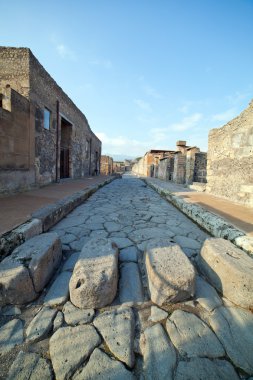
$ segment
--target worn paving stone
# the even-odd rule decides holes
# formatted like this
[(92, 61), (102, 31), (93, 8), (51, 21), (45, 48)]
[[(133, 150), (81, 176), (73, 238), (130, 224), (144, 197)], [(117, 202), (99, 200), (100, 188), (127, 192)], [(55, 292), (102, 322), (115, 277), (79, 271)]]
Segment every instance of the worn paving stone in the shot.
[(63, 309), (64, 317), (67, 324), (75, 326), (75, 325), (79, 325), (89, 323), (91, 322), (94, 316), (95, 312), (93, 309), (80, 309), (74, 306), (71, 302), (67, 302), (64, 306)]
[(58, 329), (63, 326), (64, 322), (64, 316), (62, 312), (60, 311), (58, 311), (54, 320), (53, 325), (53, 332), (54, 332)]
[(205, 358), (192, 358), (191, 360), (186, 362), (180, 361), (176, 371), (175, 380), (204, 380), (202, 379), (209, 380), (238, 380), (240, 379), (238, 375), (233, 367), (228, 361), (216, 359), (212, 360)]
[(173, 380), (173, 374), (176, 363), (176, 353), (174, 348), (163, 328), (161, 324), (157, 324), (153, 326), (148, 328), (144, 332), (145, 339), (143, 351), (144, 361), (143, 367), (145, 379), (150, 380), (156, 379), (167, 380)]
[(52, 369), (49, 363), (43, 358), (39, 355), (35, 353), (28, 353), (20, 351), (12, 365), (8, 374), (7, 380), (39, 380), (37, 379), (46, 380), (53, 380), (53, 374)]
[(122, 363), (116, 360), (111, 358), (101, 350), (99, 348), (95, 348), (95, 349), (91, 355), (89, 361), (85, 367), (84, 367), (80, 373), (74, 376), (74, 380), (120, 380), (130, 380), (135, 378), (132, 373), (126, 369)]
[(48, 307), (43, 307), (37, 314), (33, 319), (28, 326), (26, 330), (26, 342), (30, 343), (38, 341), (44, 339), (52, 328), (53, 326), (53, 321), (57, 311), (56, 309), (52, 309)]
[(21, 311), (19, 307), (13, 305), (9, 305), (4, 307), (2, 308), (4, 309), (0, 310), (0, 314), (6, 316), (20, 315), (21, 313)]
[(134, 327), (135, 329), (134, 315), (131, 308), (123, 307), (112, 311), (107, 311), (103, 313), (96, 317), (93, 323), (95, 327), (99, 330), (110, 350), (118, 359), (127, 364), (127, 366), (131, 368), (134, 366), (135, 360), (133, 349), (134, 341)]
[(179, 244), (182, 248), (199, 249), (201, 246), (200, 242), (196, 240), (192, 239), (188, 237), (182, 236), (175, 236), (173, 239), (175, 242)]
[(161, 238), (161, 239), (173, 237), (175, 235), (170, 230), (166, 229), (162, 230), (161, 228), (155, 227), (151, 227), (149, 228), (145, 228), (132, 231), (134, 232), (129, 233), (129, 238), (135, 242), (136, 243), (140, 243), (143, 241), (154, 238)]
[(203, 307), (210, 312), (216, 308), (222, 305), (222, 301), (220, 297), (218, 295), (215, 289), (209, 284), (201, 277), (197, 275), (196, 280), (196, 292), (195, 297), (197, 302)]
[(125, 248), (120, 250), (119, 259), (120, 262), (138, 262), (138, 251), (136, 247), (132, 246)]
[(133, 242), (127, 238), (113, 237), (111, 237), (110, 240), (116, 244), (119, 249), (123, 249), (129, 247), (133, 245)]
[(216, 336), (208, 326), (194, 314), (179, 310), (175, 310), (167, 320), (166, 324), (166, 328), (171, 339), (174, 345), (182, 356), (190, 357), (199, 357), (218, 358), (224, 356), (225, 354), (223, 347)]
[(92, 239), (84, 246), (74, 269), (70, 282), (70, 301), (76, 306), (80, 308), (99, 308), (110, 304), (115, 297), (117, 292), (118, 272), (118, 250), (114, 244), (109, 240), (103, 238), (99, 239)]
[(58, 276), (50, 288), (44, 299), (44, 304), (50, 306), (56, 306), (61, 305), (67, 301), (69, 297), (69, 282), (71, 277), (71, 273), (69, 272), (63, 272), (58, 275)]
[(50, 339), (49, 343), (50, 355), (57, 380), (62, 380), (69, 379), (83, 362), (87, 359), (93, 350), (100, 344), (101, 340), (94, 327), (85, 325), (72, 327), (63, 327), (57, 330)]
[(4, 355), (11, 351), (14, 347), (23, 343), (23, 324), (21, 320), (19, 319), (14, 319), (4, 325), (0, 328), (0, 356)]
[(121, 230), (122, 226), (118, 223), (114, 222), (106, 222), (104, 225), (106, 229), (109, 233), (113, 232), (117, 232)]
[(161, 309), (156, 306), (151, 306), (151, 314), (149, 318), (150, 321), (155, 322), (159, 322), (167, 318), (168, 317), (168, 313), (165, 311)]
[(209, 318), (210, 325), (217, 336), (222, 343), (231, 361), (238, 367), (244, 370), (247, 374), (253, 375), (253, 359), (252, 355), (253, 351), (253, 316), (251, 312), (237, 307), (224, 307), (222, 306), (214, 310), (214, 311)]
[(140, 303), (144, 301), (143, 287), (142, 286), (138, 264), (131, 262), (128, 262), (121, 264), (120, 269), (119, 292), (119, 299), (121, 303)]
[(172, 244), (168, 245), (168, 242), (162, 240), (150, 244), (146, 250), (145, 255), (145, 261), (151, 300), (155, 303), (160, 306), (170, 303), (182, 301), (189, 298), (194, 295), (195, 289), (195, 269), (187, 257), (178, 245)]
[(224, 239), (218, 238), (213, 238), (205, 241), (198, 258), (198, 264), (201, 270), (213, 286), (228, 299), (237, 305), (248, 309), (253, 308), (253, 299), (252, 295), (253, 291), (253, 260), (243, 251), (237, 248), (230, 242)]
[(61, 240), (62, 244), (66, 244), (66, 245), (74, 241), (75, 239), (76, 241), (76, 236), (70, 233), (66, 233), (68, 234), (64, 234), (61, 238)]
[(76, 252), (72, 254), (65, 262), (62, 268), (62, 272), (64, 271), (68, 271), (72, 272), (77, 261), (79, 257), (80, 253), (81, 252)]

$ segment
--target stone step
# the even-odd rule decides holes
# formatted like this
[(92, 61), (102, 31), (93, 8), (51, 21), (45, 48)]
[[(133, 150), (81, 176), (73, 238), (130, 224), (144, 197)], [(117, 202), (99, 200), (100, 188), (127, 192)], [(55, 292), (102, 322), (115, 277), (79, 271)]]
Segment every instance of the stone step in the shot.
[(59, 266), (62, 256), (62, 252), (60, 239), (56, 233), (45, 233), (32, 238), (15, 249), (12, 254), (3, 260), (0, 264), (0, 304), (23, 304), (31, 301), (35, 299), (40, 291), (44, 288), (51, 278), (54, 272)]
[(224, 296), (237, 305), (246, 308), (253, 308), (253, 260), (243, 251), (237, 248), (229, 241), (219, 238), (212, 238), (205, 241), (198, 258), (198, 265), (203, 274), (204, 274), (212, 285)]

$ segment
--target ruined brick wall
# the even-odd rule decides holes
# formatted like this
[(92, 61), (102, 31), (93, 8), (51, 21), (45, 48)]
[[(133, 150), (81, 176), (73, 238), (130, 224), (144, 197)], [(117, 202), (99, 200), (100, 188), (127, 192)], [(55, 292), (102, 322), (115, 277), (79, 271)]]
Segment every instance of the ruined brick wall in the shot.
[(194, 169), (194, 173), (193, 182), (197, 182), (206, 183), (207, 167), (207, 153), (203, 152), (198, 152), (200, 153), (196, 153), (195, 158)]
[(141, 176), (147, 176), (148, 174), (148, 170), (147, 159), (146, 155), (140, 159), (139, 160), (138, 162), (133, 165), (132, 169), (133, 173), (138, 175)]
[(9, 87), (5, 88), (0, 88), (0, 92), (2, 95), (2, 107), (0, 107), (0, 193), (27, 189), (35, 183), (34, 160), (34, 113), (29, 101), (25, 98)]
[(29, 92), (30, 88), (29, 79), (29, 62), (30, 50), (27, 48), (16, 48), (0, 47), (0, 87), (4, 87), (7, 85), (9, 85), (20, 94), (29, 99)]
[(221, 196), (242, 204), (253, 207), (253, 117), (253, 101), (251, 101), (250, 106), (237, 117), (221, 128), (211, 130), (209, 134), (207, 164), (207, 184), (206, 191), (215, 195)]

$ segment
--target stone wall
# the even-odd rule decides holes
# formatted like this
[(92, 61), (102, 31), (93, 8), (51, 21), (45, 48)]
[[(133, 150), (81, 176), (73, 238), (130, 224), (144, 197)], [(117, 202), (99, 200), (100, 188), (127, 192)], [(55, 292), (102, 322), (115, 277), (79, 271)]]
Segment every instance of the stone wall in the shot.
[(30, 83), (29, 82), (29, 64), (30, 50), (27, 48), (16, 48), (0, 47), (0, 87), (4, 87), (9, 84), (15, 91), (27, 98), (29, 98)]
[(206, 191), (215, 195), (217, 195), (248, 206), (253, 206), (253, 101), (251, 101), (250, 106), (237, 117), (221, 128), (211, 130), (209, 134), (207, 165), (207, 182)]
[(34, 111), (28, 100), (7, 86), (4, 88), (0, 88), (0, 92), (2, 99), (2, 107), (0, 107), (0, 193), (21, 190), (19, 189), (25, 190), (35, 183), (34, 160)]
[(207, 167), (207, 153), (203, 152), (199, 152), (195, 155), (194, 174), (193, 181), (195, 182), (206, 183)]
[[(55, 149), (57, 136), (56, 132), (57, 124), (57, 100), (59, 101), (60, 123), (61, 130), (61, 120), (66, 120), (71, 128), (71, 137), (69, 145), (70, 149), (71, 171), (71, 178), (77, 178), (89, 175), (94, 175), (96, 170), (99, 172), (99, 166), (101, 151), (101, 142), (91, 130), (85, 115), (78, 109), (72, 101), (57, 84), (54, 80), (45, 70), (35, 57), (30, 52), (30, 99), (36, 106), (38, 114), (43, 116), (43, 111), (45, 107), (51, 112), (51, 121), (50, 130), (46, 130), (43, 126), (43, 117), (39, 118), (36, 128), (36, 163), (37, 175), (40, 183), (51, 172), (51, 177), (49, 182), (55, 179), (56, 173), (56, 154)], [(48, 155), (47, 150), (44, 150), (40, 147), (44, 146), (46, 141), (51, 155)], [(60, 148), (61, 142), (61, 132), (59, 129), (59, 139), (58, 143)], [(58, 156), (57, 163), (60, 171), (60, 160)]]
[[(68, 166), (65, 177), (78, 178), (99, 173), (99, 167), (101, 151), (101, 142), (91, 130), (87, 120), (83, 113), (81, 112), (47, 72), (33, 55), (29, 49), (25, 48), (8, 48), (0, 47), (0, 82), (2, 86), (9, 85), (19, 93), (28, 99), (34, 108), (35, 119), (34, 123), (35, 127), (35, 158), (33, 163), (35, 170), (37, 185), (43, 185), (55, 181), (59, 179), (62, 171), (62, 166)], [(50, 113), (50, 119), (49, 128), (44, 128), (44, 112), (46, 108)], [(65, 148), (62, 145), (64, 138), (64, 129), (69, 128), (69, 142), (64, 141)], [(63, 164), (62, 157), (69, 162)], [(64, 149), (66, 154), (62, 155)]]
[(113, 161), (112, 157), (104, 155), (102, 155), (100, 161), (100, 173), (104, 175), (111, 175), (113, 172)]
[(186, 167), (186, 155), (181, 153), (182, 152), (176, 152), (174, 158), (174, 167), (173, 178), (173, 182), (180, 184), (184, 184), (185, 183)]

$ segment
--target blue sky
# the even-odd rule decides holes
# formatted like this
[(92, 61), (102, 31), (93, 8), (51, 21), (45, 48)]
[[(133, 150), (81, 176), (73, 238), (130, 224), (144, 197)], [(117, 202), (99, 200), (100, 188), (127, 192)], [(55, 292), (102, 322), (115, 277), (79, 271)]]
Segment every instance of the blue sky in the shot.
[(29, 47), (45, 68), (82, 111), (86, 116), (93, 131), (99, 136), (103, 143), (103, 153), (118, 156), (141, 156), (150, 149), (174, 149), (177, 140), (186, 140), (189, 145), (199, 146), (203, 151), (207, 150), (208, 136), (209, 130), (223, 125), (241, 112), (253, 97), (253, 0), (83, 0), (46, 0), (42, 2), (37, 0), (0, 0), (1, 18), (0, 44), (4, 46), (20, 46)]

